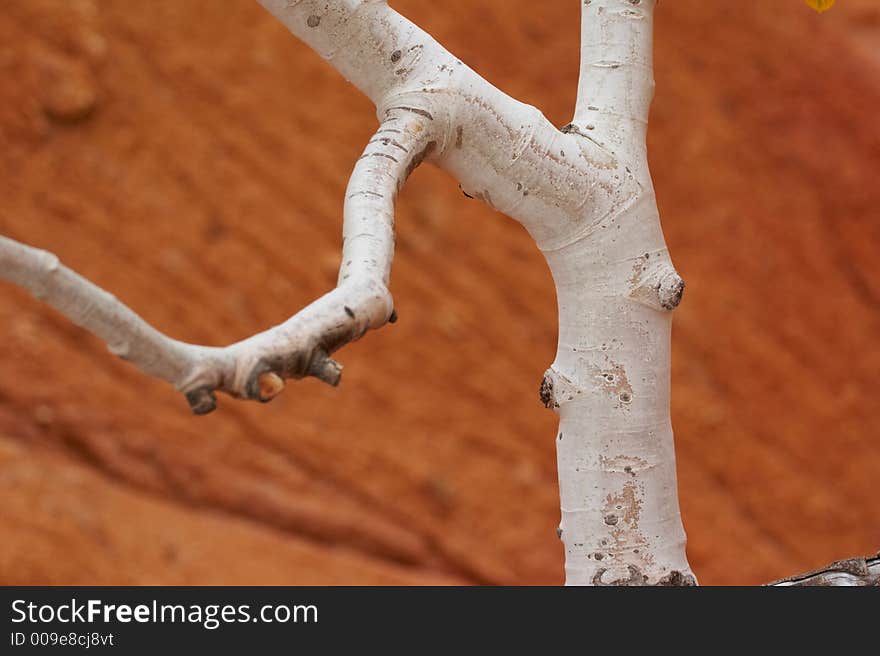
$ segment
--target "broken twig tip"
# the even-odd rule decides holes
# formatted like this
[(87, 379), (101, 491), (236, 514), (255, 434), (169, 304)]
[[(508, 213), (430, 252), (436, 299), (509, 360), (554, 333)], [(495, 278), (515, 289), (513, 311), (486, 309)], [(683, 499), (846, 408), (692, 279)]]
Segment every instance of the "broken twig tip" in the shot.
[(342, 371), (342, 365), (327, 355), (322, 353), (314, 361), (309, 370), (309, 374), (332, 386), (338, 386), (341, 379)]
[(285, 382), (279, 375), (273, 372), (265, 372), (259, 376), (257, 381), (258, 385), (258, 397), (261, 402), (266, 402), (270, 401), (281, 393), (285, 387)]
[(217, 401), (214, 392), (209, 388), (200, 388), (189, 392), (185, 395), (192, 411), (196, 415), (205, 415), (210, 413), (217, 408)]

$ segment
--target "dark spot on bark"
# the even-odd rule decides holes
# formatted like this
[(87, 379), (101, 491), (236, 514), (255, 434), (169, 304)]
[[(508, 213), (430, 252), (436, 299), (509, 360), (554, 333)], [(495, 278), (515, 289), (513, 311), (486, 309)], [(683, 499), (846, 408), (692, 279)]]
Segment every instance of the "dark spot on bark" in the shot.
[(674, 570), (659, 580), (655, 585), (660, 586), (691, 587), (696, 586), (696, 580), (691, 574), (684, 574), (680, 571)]
[[(367, 190), (362, 190), (353, 193), (348, 196), (349, 199), (354, 198), (360, 196), (366, 196), (379, 198), (383, 198), (383, 194)], [(350, 264), (350, 260), (349, 262), (346, 264)]]
[(333, 353), (344, 345), (354, 340), (358, 333), (358, 326), (351, 322), (343, 322), (338, 325), (328, 329), (320, 336), (320, 344), (327, 353)]
[(402, 54), (400, 50), (395, 50), (391, 55), (391, 61), (394, 63), (398, 62), (401, 58)]
[(321, 17), (316, 15), (310, 15), (307, 20), (307, 24), (310, 28), (314, 28), (319, 26), (321, 21)]
[(383, 158), (388, 159), (398, 164), (399, 160), (393, 156), (385, 153), (377, 152), (372, 152), (370, 153), (366, 153), (358, 159), (361, 160), (372, 157), (379, 157)]
[(217, 404), (216, 397), (212, 389), (205, 387), (186, 392), (186, 399), (190, 406), (193, 413), (197, 415), (204, 415), (209, 413), (216, 409)]
[(825, 569), (844, 572), (854, 576), (864, 577), (869, 575), (869, 570), (865, 559), (861, 558), (853, 558), (834, 562)]
[(282, 356), (261, 360), (253, 370), (247, 386), (248, 398), (259, 398), (259, 377), (265, 372), (273, 372), (285, 378), (302, 378), (305, 374), (308, 363), (308, 358), (302, 351), (298, 350)]
[(624, 392), (619, 395), (619, 400), (623, 403), (630, 403), (632, 399), (632, 395), (627, 392)]
[(595, 560), (599, 561), (603, 560), (604, 556), (602, 553), (596, 552), (594, 555)]
[(394, 107), (391, 107), (386, 110), (386, 113), (395, 110), (407, 111), (423, 116), (429, 120), (433, 120), (433, 115), (429, 112), (425, 110), (418, 108), (407, 106), (398, 106)]
[(542, 403), (546, 408), (550, 409), (558, 407), (558, 405), (555, 400), (552, 379), (546, 374), (542, 380), (539, 392), (540, 399)]
[(681, 302), (686, 283), (674, 272), (666, 277), (660, 282), (658, 289), (658, 296), (662, 308), (670, 311), (675, 309)]
[(614, 514), (609, 514), (604, 517), (604, 521), (606, 525), (615, 526), (618, 522), (618, 517)]
[(558, 538), (561, 539), (563, 534), (563, 531), (561, 527), (557, 527), (556, 531), (557, 535)]
[(394, 323), (398, 320), (398, 316), (396, 310), (397, 309), (393, 309), (388, 319), (388, 322), (393, 324)]
[(356, 317), (352, 309), (347, 306), (344, 306), (344, 310), (347, 315), (351, 318), (352, 318)]
[(404, 179), (408, 178), (412, 171), (420, 165), (436, 148), (436, 141), (429, 141), (421, 152), (417, 153), (410, 162), (404, 174)]
[(463, 126), (457, 126), (456, 131), (456, 137), (455, 148), (461, 148), (463, 143)]

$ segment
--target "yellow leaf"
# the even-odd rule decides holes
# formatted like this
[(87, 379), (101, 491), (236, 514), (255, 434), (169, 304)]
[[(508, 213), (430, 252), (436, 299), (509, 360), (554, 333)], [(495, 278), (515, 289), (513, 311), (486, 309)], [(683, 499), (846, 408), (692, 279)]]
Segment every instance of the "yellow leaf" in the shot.
[(805, 0), (806, 4), (815, 10), (820, 13), (826, 11), (831, 8), (834, 4), (836, 0)]

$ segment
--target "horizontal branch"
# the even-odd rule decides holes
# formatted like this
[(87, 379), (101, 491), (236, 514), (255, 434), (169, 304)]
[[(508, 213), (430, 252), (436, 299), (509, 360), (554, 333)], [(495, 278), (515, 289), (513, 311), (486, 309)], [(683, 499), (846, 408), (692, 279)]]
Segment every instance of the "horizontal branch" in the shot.
[(835, 562), (823, 568), (777, 581), (768, 585), (774, 586), (833, 586), (837, 587), (848, 586), (880, 586), (880, 552), (872, 557), (862, 558), (854, 558)]
[(406, 108), (392, 108), (356, 165), (350, 179), (344, 211), (343, 259), (337, 287), (281, 324), (224, 348), (187, 344), (162, 334), (113, 296), (61, 264), (55, 255), (0, 236), (0, 278), (16, 283), (107, 343), (111, 352), (135, 364), (142, 372), (168, 381), (184, 393), (195, 414), (206, 414), (216, 408), (216, 390), (240, 398), (269, 401), (284, 389), (284, 380), (313, 376), (334, 386), (341, 380), (341, 366), (330, 357), (337, 349), (396, 318), (388, 285), (394, 242), (394, 198), (410, 173), (431, 151), (435, 143), (428, 118)]
[(174, 340), (155, 329), (115, 297), (63, 265), (55, 255), (0, 236), (0, 278), (18, 284), (105, 342), (112, 353), (132, 363), (145, 373), (170, 382), (183, 392), (196, 415), (208, 413), (216, 407), (215, 391), (220, 390), (234, 397), (268, 401), (281, 391), (284, 379), (314, 376), (332, 385), (339, 383), (341, 367), (328, 356), (341, 346), (386, 321), (390, 312), (390, 296), (384, 286), (376, 283), (342, 285), (313, 303), (284, 323), (248, 339), (223, 348), (195, 345)]
[(26, 289), (35, 297), (49, 304), (78, 325), (89, 330), (105, 342), (111, 352), (125, 359), (132, 353), (152, 354), (137, 361), (138, 367), (147, 374), (172, 382), (182, 379), (196, 360), (209, 354), (169, 338), (153, 328), (140, 317), (113, 296), (61, 264), (58, 258), (51, 253), (25, 245), (0, 235), (0, 277)]

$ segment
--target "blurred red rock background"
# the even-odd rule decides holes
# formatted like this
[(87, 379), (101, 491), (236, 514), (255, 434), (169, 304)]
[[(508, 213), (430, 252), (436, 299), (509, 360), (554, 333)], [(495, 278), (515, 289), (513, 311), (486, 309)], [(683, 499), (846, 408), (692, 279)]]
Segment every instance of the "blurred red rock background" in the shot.
[[(522, 229), (478, 202), (466, 200), (447, 175), (426, 166), (413, 176), (399, 202), (399, 244), (392, 284), (401, 321), (343, 350), (344, 382), (337, 390), (304, 380), (267, 407), (222, 399), (218, 413), (194, 418), (180, 395), (109, 355), (102, 344), (8, 284), (0, 287), (0, 582), (8, 584), (418, 584), (433, 583), (556, 584), (562, 581), (554, 444), (555, 417), (538, 403), (537, 386), (554, 353), (556, 329), (554, 289), (542, 259)], [(820, 17), (799, 0), (756, 2), (671, 0), (657, 8), (657, 92), (650, 132), (651, 161), (669, 247), (689, 287), (674, 328), (674, 408), (681, 496), (692, 564), (704, 584), (759, 583), (880, 548), (880, 406), (880, 266), (880, 8), (874, 0), (842, 0)], [(174, 337), (210, 344), (226, 344), (280, 321), (334, 284), (339, 255), (342, 200), (348, 174), (375, 125), (372, 106), (317, 56), (293, 38), (252, 0), (8, 0), (0, 13), (0, 233), (51, 250)], [(573, 111), (578, 63), (578, 5), (571, 0), (537, 3), (521, 0), (398, 1), (393, 3), (500, 88), (540, 108), (560, 126)]]

